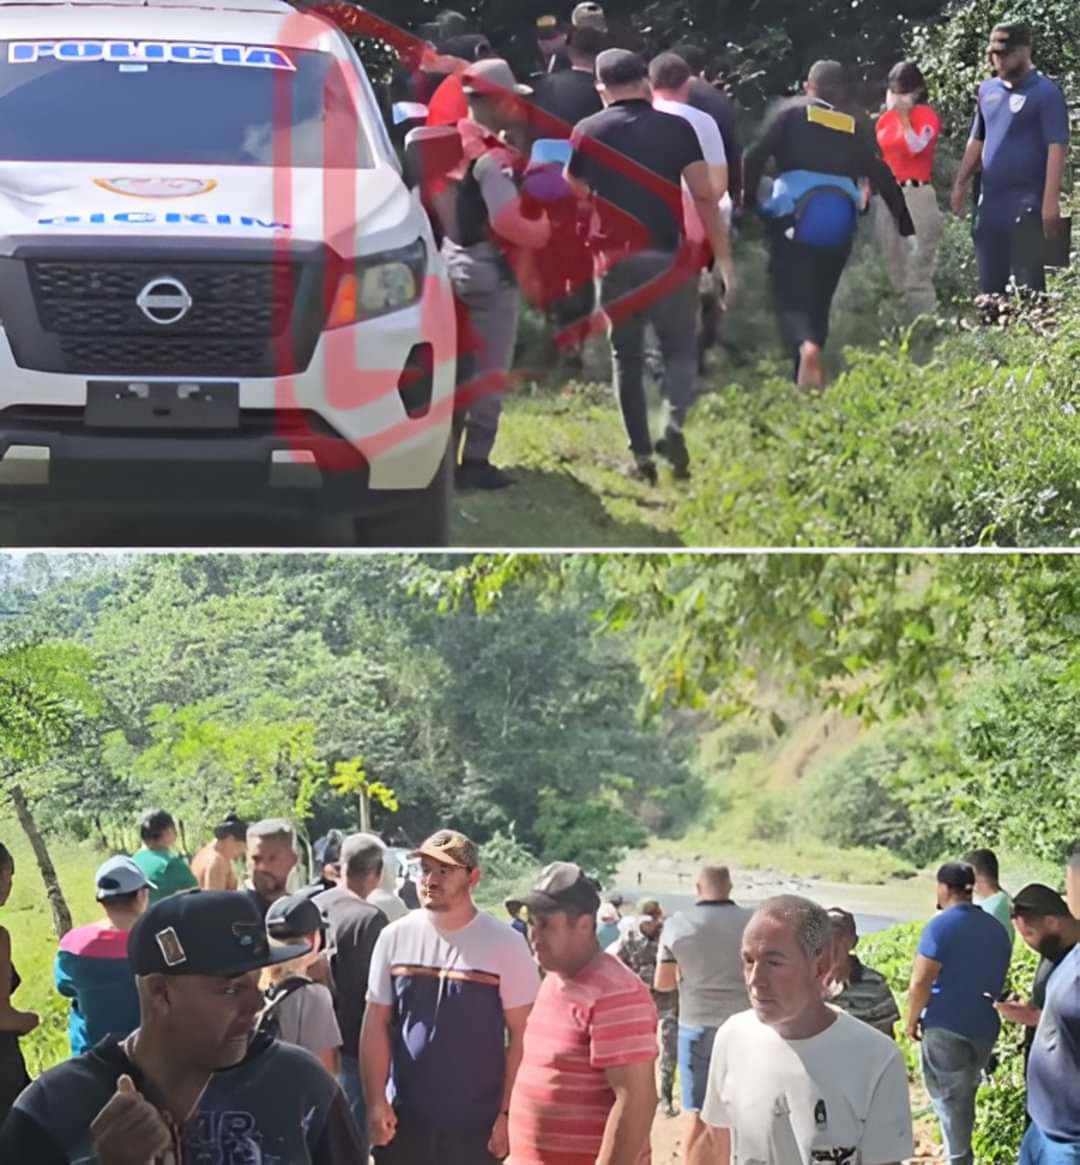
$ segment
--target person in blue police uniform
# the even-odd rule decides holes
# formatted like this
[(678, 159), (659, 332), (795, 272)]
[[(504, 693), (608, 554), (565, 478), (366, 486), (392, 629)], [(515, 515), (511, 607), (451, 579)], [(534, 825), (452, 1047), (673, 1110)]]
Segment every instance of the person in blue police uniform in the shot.
[[(819, 389), (824, 383), (822, 354), (828, 335), (831, 304), (852, 248), (864, 197), (861, 183), (870, 182), (896, 220), (901, 237), (912, 238), (916, 232), (899, 185), (881, 157), (869, 122), (843, 110), (847, 89), (841, 64), (822, 60), (811, 68), (803, 96), (784, 102), (767, 123), (760, 139), (746, 152), (743, 170), (745, 208), (757, 209), (768, 224), (770, 237), (770, 283), (784, 341), (794, 357), (798, 385)], [(774, 160), (776, 175), (770, 198), (760, 202), (759, 190), (768, 160)]]
[(1013, 275), (1018, 285), (1040, 291), (1045, 289), (1044, 242), (1062, 232), (1061, 197), (1069, 138), (1068, 107), (1062, 90), (1032, 65), (1032, 34), (1026, 23), (1014, 22), (997, 25), (991, 33), (990, 58), (997, 75), (981, 84), (971, 136), (952, 191), (952, 208), (957, 215), (964, 212), (971, 183), (977, 171), (981, 176), (981, 188), (976, 211), (975, 234), (980, 290), (987, 294), (1004, 294)]

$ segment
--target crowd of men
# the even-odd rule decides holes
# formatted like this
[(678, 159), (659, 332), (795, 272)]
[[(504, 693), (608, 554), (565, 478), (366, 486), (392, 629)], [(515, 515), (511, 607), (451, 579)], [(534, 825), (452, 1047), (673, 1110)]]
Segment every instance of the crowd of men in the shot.
[[(434, 54), (412, 79), (408, 95), (427, 105), (426, 125), (412, 136), (427, 201), (448, 265), (459, 311), (458, 487), (499, 490), (513, 481), (491, 462), (502, 396), (511, 382), (521, 295), (544, 308), (558, 329), (557, 344), (572, 353), (590, 331), (605, 327), (611, 347), (614, 385), (632, 457), (630, 476), (655, 485), (658, 455), (680, 480), (690, 475), (684, 428), (698, 390), (704, 350), (738, 285), (731, 224), (752, 212), (764, 221), (769, 246), (769, 287), (797, 383), (811, 390), (822, 387), (831, 306), (863, 215), (870, 214), (890, 279), (911, 314), (932, 313), (937, 305), (933, 277), (945, 221), (933, 183), (941, 120), (916, 62), (901, 62), (889, 73), (883, 111), (875, 123), (853, 104), (846, 68), (832, 60), (811, 67), (802, 95), (777, 103), (755, 141), (743, 152), (731, 98), (705, 79), (707, 59), (700, 46), (678, 45), (648, 61), (630, 48), (615, 47), (602, 7), (590, 1), (575, 8), (569, 29), (551, 15), (537, 20), (536, 73), (523, 85), (485, 37), (454, 12), (428, 27)], [(1070, 132), (1063, 90), (1034, 67), (1032, 29), (1013, 20), (992, 29), (986, 57), (992, 76), (978, 88), (971, 136), (949, 200), (956, 214), (964, 214), (978, 179), (974, 237), (982, 292), (1003, 293), (1014, 284), (1044, 290), (1048, 244), (1065, 236), (1061, 198)], [(665, 415), (660, 436), (650, 433), (645, 388), (646, 367), (661, 369)], [(437, 165), (438, 126), (460, 137), (461, 158)]]
[[(401, 900), (382, 839), (363, 833), (321, 839), (313, 883), (290, 892), (299, 856), (290, 823), (225, 820), (192, 868), (161, 841), (176, 837), (169, 815), (157, 810), (143, 820), (144, 848), (105, 861), (95, 876), (104, 918), (67, 934), (56, 959), (56, 986), (71, 1002), (71, 1059), (19, 1087), (0, 1126), (0, 1160), (38, 1164), (157, 1165), (162, 1162), (262, 1162), (375, 1165), (636, 1165), (647, 1161), (659, 1087), (665, 1114), (673, 1117), (676, 1075), (686, 1124), (686, 1164), (899, 1165), (913, 1154), (912, 1106), (904, 1061), (894, 1037), (900, 1013), (886, 979), (858, 959), (855, 917), (790, 894), (739, 906), (727, 867), (707, 864), (698, 874), (696, 905), (666, 917), (655, 899), (629, 913), (572, 862), (552, 862), (523, 897), (506, 901), (509, 923), (476, 908), (473, 896), (481, 878), (479, 847), (457, 830), (440, 829), (414, 851), (420, 869), (416, 908)], [(937, 914), (923, 929), (909, 983), (907, 1030), (920, 1045), (923, 1079), (941, 1126), (948, 1161), (969, 1164), (976, 1088), (991, 1062), (1001, 1017), (1027, 1027), (1029, 1127), (1018, 1159), (1024, 1165), (1080, 1161), (1080, 922), (1056, 890), (1033, 883), (1011, 898), (999, 885), (996, 857), (983, 849), (937, 870)], [(1042, 958), (1029, 1003), (1003, 995), (1015, 930)], [(9, 894), (15, 863), (0, 849), (0, 906)], [(243, 852), (248, 876), (227, 888), (202, 888), (202, 881), (229, 881)], [(1080, 846), (1067, 871), (1069, 897), (1080, 898)], [(5, 930), (0, 952), (13, 972)]]

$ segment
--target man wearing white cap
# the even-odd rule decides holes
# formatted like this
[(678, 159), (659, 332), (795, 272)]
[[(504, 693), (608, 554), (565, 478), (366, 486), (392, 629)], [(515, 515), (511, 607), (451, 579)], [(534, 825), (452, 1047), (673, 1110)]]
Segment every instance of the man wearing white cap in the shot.
[(95, 874), (96, 896), (106, 916), (97, 922), (68, 931), (62, 939), (54, 962), (54, 977), (59, 994), (71, 999), (69, 1035), (72, 1056), (80, 1055), (111, 1032), (124, 1037), (139, 1025), (139, 1007), (134, 975), (128, 959), (128, 934), (135, 922), (147, 909), (151, 890), (155, 888), (135, 862), (127, 856), (117, 856), (104, 861)]

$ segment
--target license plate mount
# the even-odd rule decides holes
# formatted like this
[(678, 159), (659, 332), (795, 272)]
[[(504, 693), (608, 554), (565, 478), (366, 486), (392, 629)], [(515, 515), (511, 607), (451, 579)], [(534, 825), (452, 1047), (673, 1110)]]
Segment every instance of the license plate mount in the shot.
[(239, 426), (239, 387), (237, 383), (218, 382), (210, 383), (190, 382), (88, 381), (84, 422), (87, 428), (174, 430), (236, 430)]

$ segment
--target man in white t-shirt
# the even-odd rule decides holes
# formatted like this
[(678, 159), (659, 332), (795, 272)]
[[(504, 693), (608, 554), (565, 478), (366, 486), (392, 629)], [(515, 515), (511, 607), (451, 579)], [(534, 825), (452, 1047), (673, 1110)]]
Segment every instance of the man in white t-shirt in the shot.
[(836, 1165), (897, 1165), (914, 1154), (908, 1081), (901, 1053), (888, 1037), (826, 1003), (822, 993), (831, 962), (830, 921), (824, 909), (807, 899), (782, 895), (760, 904), (744, 933), (741, 954), (752, 1008), (727, 1020), (715, 1038), (702, 1117), (708, 1128), (688, 1156), (688, 1165), (803, 1165), (809, 1162)]
[(476, 844), (454, 830), (440, 830), (417, 850), (421, 865), (420, 894), (421, 908), (390, 924), (378, 937), (372, 957), (359, 1055), (370, 1133), (377, 1165), (493, 1165), (507, 1156), (509, 1099), (522, 1054), (525, 1023), (539, 987), (539, 974), (527, 945), (513, 929), (475, 907), (471, 895), (481, 876)]
[(688, 100), (692, 74), (685, 60), (674, 52), (663, 52), (650, 62), (649, 73), (654, 108), (683, 118), (690, 123), (698, 137), (704, 159), (709, 166), (714, 182), (717, 186), (717, 198), (721, 198), (727, 189), (727, 159), (722, 137), (716, 122), (709, 114), (689, 104)]
[[(733, 207), (729, 192), (729, 164), (723, 138), (716, 120), (707, 112), (690, 104), (689, 97), (693, 77), (689, 64), (679, 55), (671, 51), (662, 53), (651, 61), (649, 71), (654, 109), (683, 118), (694, 130), (715, 189), (723, 223), (730, 229)], [(701, 270), (699, 282), (702, 309), (699, 330), (699, 372), (704, 373), (704, 349), (715, 342), (720, 300), (712, 269)], [(685, 181), (682, 188), (684, 220), (688, 237), (703, 248), (706, 240), (705, 228)], [(660, 355), (653, 345), (649, 353), (650, 366), (656, 375), (662, 375)]]

